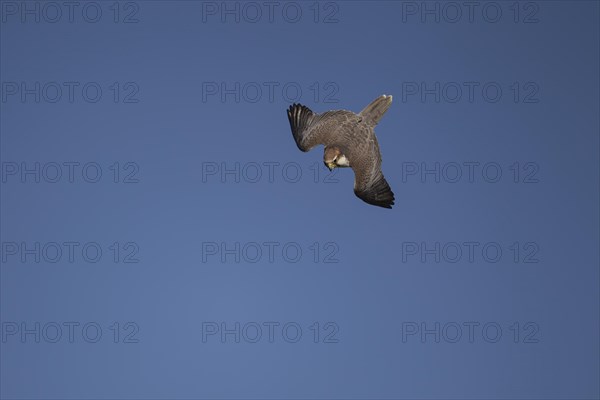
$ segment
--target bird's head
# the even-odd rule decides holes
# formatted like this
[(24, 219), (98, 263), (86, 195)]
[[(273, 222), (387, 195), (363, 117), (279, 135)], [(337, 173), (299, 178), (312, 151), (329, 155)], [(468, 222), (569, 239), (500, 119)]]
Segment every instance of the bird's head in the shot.
[(324, 155), (324, 163), (330, 171), (337, 167), (348, 167), (349, 164), (347, 159), (340, 148), (336, 146), (329, 146), (325, 148)]

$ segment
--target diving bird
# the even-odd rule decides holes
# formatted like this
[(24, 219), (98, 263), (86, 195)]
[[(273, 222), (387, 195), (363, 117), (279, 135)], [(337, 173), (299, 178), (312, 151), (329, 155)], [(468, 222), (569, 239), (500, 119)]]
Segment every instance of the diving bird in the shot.
[(321, 114), (315, 113), (305, 106), (295, 103), (288, 108), (287, 113), (294, 139), (300, 151), (306, 152), (318, 145), (324, 145), (324, 162), (330, 171), (337, 167), (351, 167), (355, 173), (354, 188), (355, 195), (369, 204), (391, 209), (394, 204), (394, 195), (381, 170), (382, 160), (374, 129), (392, 103), (392, 95), (382, 95), (369, 104), (358, 114), (345, 110), (328, 111)]

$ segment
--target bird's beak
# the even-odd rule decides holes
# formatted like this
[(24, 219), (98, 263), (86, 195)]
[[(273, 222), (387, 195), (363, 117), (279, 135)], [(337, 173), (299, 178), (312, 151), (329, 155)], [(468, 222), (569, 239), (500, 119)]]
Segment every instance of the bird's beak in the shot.
[(329, 162), (331, 163), (326, 163), (326, 165), (331, 172), (336, 166), (337, 165), (333, 162)]

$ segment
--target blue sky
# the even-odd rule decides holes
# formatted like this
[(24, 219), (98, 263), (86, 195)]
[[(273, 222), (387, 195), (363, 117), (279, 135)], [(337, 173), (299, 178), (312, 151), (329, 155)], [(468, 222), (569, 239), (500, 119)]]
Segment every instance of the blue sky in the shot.
[[(460, 3), (367, 1), (254, 3), (177, 1), (85, 2), (72, 7), (55, 3), (1, 1), (0, 47), (1, 269), (1, 327), (0, 394), (7, 398), (499, 398), (594, 398), (599, 396), (598, 113), (599, 105), (598, 2), (478, 2), (472, 9)], [(321, 148), (302, 154), (293, 141), (285, 111), (291, 102), (301, 102), (316, 112), (342, 108), (358, 112), (380, 94), (392, 94), (395, 100), (376, 130), (383, 158), (383, 171), (397, 198), (392, 211), (367, 205), (353, 195), (353, 172), (347, 168), (330, 175), (323, 165)]]

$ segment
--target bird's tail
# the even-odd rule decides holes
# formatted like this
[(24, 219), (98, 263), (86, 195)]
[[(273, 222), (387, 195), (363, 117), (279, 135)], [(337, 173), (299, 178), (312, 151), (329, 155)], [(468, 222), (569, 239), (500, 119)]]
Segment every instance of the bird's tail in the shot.
[(376, 99), (363, 109), (360, 114), (367, 122), (374, 126), (378, 124), (380, 120), (383, 116), (390, 106), (392, 102), (392, 95), (382, 95)]

